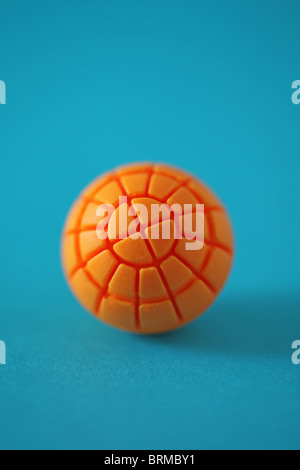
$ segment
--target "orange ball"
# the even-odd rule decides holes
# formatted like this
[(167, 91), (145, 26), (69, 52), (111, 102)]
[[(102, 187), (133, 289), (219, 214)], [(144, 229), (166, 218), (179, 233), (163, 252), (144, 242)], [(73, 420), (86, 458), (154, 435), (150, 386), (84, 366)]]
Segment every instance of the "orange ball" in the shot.
[[(164, 165), (141, 164), (121, 168), (98, 178), (81, 194), (71, 210), (64, 229), (62, 244), (62, 258), (65, 275), (74, 294), (82, 305), (99, 319), (117, 328), (138, 333), (156, 333), (168, 331), (179, 327), (195, 319), (210, 306), (222, 288), (229, 274), (233, 257), (233, 235), (227, 213), (221, 203), (211, 191), (193, 176), (172, 167)], [(153, 204), (166, 204), (170, 207), (178, 203), (182, 209), (189, 203), (194, 209), (197, 204), (204, 204), (204, 244), (202, 249), (194, 250), (187, 250), (188, 237), (178, 240), (173, 229), (169, 238), (151, 236), (151, 226), (147, 233), (148, 237), (133, 239), (129, 236), (125, 237), (122, 228), (118, 226), (114, 232), (108, 223), (105, 230), (107, 238), (100, 239), (98, 229), (100, 220), (104, 221), (104, 214), (99, 215), (98, 207), (104, 204), (114, 205), (114, 213), (110, 220), (121, 220), (118, 216), (121, 210), (142, 204), (149, 209), (149, 215)], [(135, 215), (129, 211), (126, 227), (141, 213), (137, 210)], [(127, 205), (122, 208), (120, 204), (120, 196), (127, 197)], [(164, 223), (161, 218), (157, 225), (162, 227)], [(147, 222), (140, 221), (140, 228)]]

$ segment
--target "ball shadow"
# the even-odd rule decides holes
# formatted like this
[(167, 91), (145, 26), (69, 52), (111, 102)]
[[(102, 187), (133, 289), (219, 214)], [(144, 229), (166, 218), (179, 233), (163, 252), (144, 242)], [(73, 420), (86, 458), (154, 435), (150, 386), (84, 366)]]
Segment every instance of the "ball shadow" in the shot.
[(275, 296), (240, 297), (223, 299), (219, 299), (210, 311), (189, 325), (170, 334), (148, 338), (149, 341), (162, 343), (182, 348), (191, 349), (195, 351), (211, 350), (215, 354), (240, 354), (256, 356), (269, 355), (286, 356), (290, 354), (292, 341), (300, 338), (300, 296), (287, 296), (279, 297)]

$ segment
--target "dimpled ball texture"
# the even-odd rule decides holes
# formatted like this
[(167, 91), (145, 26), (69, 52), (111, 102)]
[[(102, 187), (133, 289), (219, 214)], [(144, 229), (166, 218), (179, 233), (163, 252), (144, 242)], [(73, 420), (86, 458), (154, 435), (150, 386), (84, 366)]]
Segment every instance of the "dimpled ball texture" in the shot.
[[(156, 333), (168, 331), (179, 327), (195, 319), (211, 305), (223, 286), (229, 274), (233, 256), (233, 235), (227, 213), (221, 203), (211, 191), (194, 177), (178, 169), (164, 165), (139, 164), (120, 168), (100, 177), (85, 189), (73, 206), (65, 224), (62, 243), (62, 258), (65, 275), (74, 294), (82, 305), (99, 319), (112, 326), (132, 332), (141, 333)], [(103, 204), (112, 204), (118, 213), (120, 196), (128, 196), (128, 210), (131, 205), (143, 204), (150, 209), (152, 204), (180, 204), (183, 208), (185, 204), (204, 204), (205, 223), (204, 238), (204, 247), (200, 250), (189, 252), (186, 248), (187, 239), (175, 240), (174, 235), (169, 239), (151, 239), (151, 231), (147, 239), (134, 240), (130, 237), (123, 239), (109, 238), (110, 231), (108, 226), (108, 239), (99, 240), (96, 229), (100, 219), (97, 215), (97, 208)]]

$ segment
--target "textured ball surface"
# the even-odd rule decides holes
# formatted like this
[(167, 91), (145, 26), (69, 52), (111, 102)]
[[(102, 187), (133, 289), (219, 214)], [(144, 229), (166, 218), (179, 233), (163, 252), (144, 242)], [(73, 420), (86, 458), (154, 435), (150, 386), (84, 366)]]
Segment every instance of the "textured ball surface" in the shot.
[[(80, 196), (71, 210), (64, 229), (62, 245), (62, 259), (66, 277), (73, 292), (81, 304), (99, 319), (113, 326), (126, 330), (139, 333), (156, 333), (171, 330), (195, 319), (210, 306), (223, 286), (230, 271), (233, 255), (233, 239), (231, 227), (227, 214), (221, 203), (209, 189), (191, 175), (172, 167), (161, 165), (142, 164), (122, 168), (101, 177), (91, 184)], [(100, 219), (97, 215), (97, 208), (103, 204), (113, 204), (117, 213), (120, 209), (119, 204), (119, 196), (128, 196), (128, 206), (142, 203), (150, 208), (152, 204), (180, 204), (205, 205), (205, 220), (204, 247), (197, 251), (188, 251), (186, 247), (187, 239), (175, 240), (173, 235), (168, 239), (151, 239), (151, 230), (148, 238), (135, 240), (131, 238), (121, 239), (110, 237), (110, 227), (108, 226), (108, 237), (105, 241), (98, 238), (96, 230)]]

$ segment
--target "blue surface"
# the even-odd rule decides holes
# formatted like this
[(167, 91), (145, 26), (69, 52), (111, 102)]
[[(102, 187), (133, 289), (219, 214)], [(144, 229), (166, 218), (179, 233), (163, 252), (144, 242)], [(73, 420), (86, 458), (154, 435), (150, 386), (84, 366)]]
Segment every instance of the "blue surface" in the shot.
[[(300, 337), (300, 252), (299, 248), (300, 106), (291, 105), (291, 83), (300, 78), (298, 53), (300, 1), (157, 1), (52, 1), (2, 1), (0, 10), (1, 78), (7, 85), (7, 106), (0, 106), (0, 184), (1, 206), (0, 231), (0, 337), (7, 345), (7, 366), (0, 366), (0, 448), (109, 448), (113, 449), (266, 448), (299, 448), (300, 420), (299, 396), (300, 368), (291, 364), (291, 343)], [(184, 167), (210, 184), (226, 204), (233, 219), (237, 242), (235, 267), (227, 287), (209, 313), (180, 331), (159, 337), (137, 337), (110, 329), (85, 313), (70, 294), (62, 276), (59, 257), (59, 239), (65, 215), (80, 190), (100, 173), (120, 164), (140, 160), (164, 161)]]

